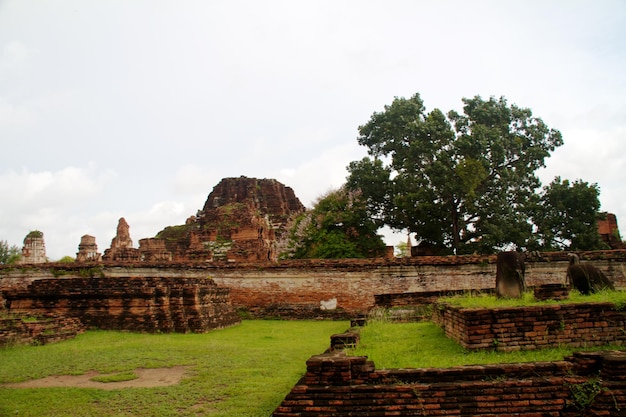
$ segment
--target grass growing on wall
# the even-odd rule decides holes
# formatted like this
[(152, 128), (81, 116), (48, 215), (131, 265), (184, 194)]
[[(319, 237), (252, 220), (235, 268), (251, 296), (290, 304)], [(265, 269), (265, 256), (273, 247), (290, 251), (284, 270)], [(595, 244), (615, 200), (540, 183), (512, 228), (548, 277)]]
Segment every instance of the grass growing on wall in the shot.
[(330, 334), (346, 331), (348, 322), (314, 321), (245, 321), (237, 326), (204, 334), (144, 334), (108, 331), (89, 331), (73, 340), (42, 346), (17, 346), (0, 350), (0, 383), (16, 382), (53, 375), (85, 373), (90, 370), (126, 375), (138, 368), (158, 368), (179, 365), (189, 366), (187, 377), (178, 385), (154, 388), (130, 388), (110, 391), (80, 388), (44, 388), (30, 389), (0, 388), (0, 416), (197, 416), (201, 415), (267, 417), (278, 405), (306, 370), (305, 362), (311, 356), (322, 352), (329, 346)]
[(554, 304), (575, 303), (609, 302), (615, 304), (619, 309), (623, 309), (626, 304), (626, 291), (617, 291), (607, 290), (588, 295), (582, 295), (577, 291), (571, 290), (569, 299), (557, 301), (552, 300), (540, 301), (535, 300), (532, 292), (525, 292), (521, 298), (499, 298), (492, 294), (469, 294), (447, 297), (443, 297), (439, 299), (439, 303), (445, 303), (464, 308), (487, 308), (510, 307), (533, 306)]

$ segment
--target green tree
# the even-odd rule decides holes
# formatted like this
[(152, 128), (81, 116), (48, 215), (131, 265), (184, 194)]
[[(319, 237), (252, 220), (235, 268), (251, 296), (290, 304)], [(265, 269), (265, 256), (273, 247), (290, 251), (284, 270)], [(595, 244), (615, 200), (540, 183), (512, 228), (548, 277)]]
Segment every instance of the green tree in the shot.
[(556, 177), (548, 186), (544, 187), (534, 220), (537, 227), (537, 247), (544, 250), (594, 250), (607, 248), (606, 244), (602, 241), (598, 232), (597, 222), (600, 216), (599, 188), (597, 184), (589, 184), (581, 180), (577, 180), (573, 182)]
[(319, 198), (313, 208), (299, 217), (290, 232), (290, 252), (284, 255), (293, 258), (361, 258), (383, 256), (385, 245), (381, 237), (376, 234), (378, 227), (376, 223), (369, 218), (366, 202), (360, 198), (360, 193), (348, 191), (344, 186)]
[(360, 190), (368, 203), (368, 211), (379, 224), (385, 224), (396, 230), (406, 229), (410, 233), (415, 233), (417, 240), (456, 253), (489, 253), (511, 244), (524, 247), (532, 232), (530, 218), (538, 197), (535, 191), (541, 184), (535, 173), (554, 149), (562, 144), (561, 133), (547, 127), (541, 119), (533, 117), (531, 110), (508, 104), (504, 98), (484, 100), (478, 96), (464, 100), (463, 115), (452, 111), (446, 115), (437, 108), (427, 114), (421, 97), (416, 93), (411, 99), (397, 98), (381, 112), (373, 114), (368, 123), (359, 127), (358, 143), (367, 147), (370, 156), (350, 164), (347, 185), (350, 190)]
[(57, 262), (62, 263), (71, 263), (75, 262), (75, 258), (68, 255), (66, 255), (59, 259)]
[(20, 259), (21, 253), (20, 249), (15, 245), (9, 245), (6, 240), (0, 240), (0, 264), (12, 264), (16, 262)]

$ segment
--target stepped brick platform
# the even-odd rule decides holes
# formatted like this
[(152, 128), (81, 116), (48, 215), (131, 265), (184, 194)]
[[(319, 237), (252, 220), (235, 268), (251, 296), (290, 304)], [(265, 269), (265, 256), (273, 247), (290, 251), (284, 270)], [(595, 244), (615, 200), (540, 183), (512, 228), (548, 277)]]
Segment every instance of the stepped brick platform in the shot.
[(538, 417), (570, 417), (583, 415), (604, 416), (623, 416), (626, 406), (626, 352), (581, 353), (557, 362), (519, 363), (488, 365), (462, 366), (451, 368), (391, 369), (376, 370), (374, 363), (364, 357), (351, 357), (338, 350), (310, 358), (307, 362), (307, 372), (273, 413), (273, 417), (315, 416), (320, 417), (423, 416), (499, 416)]
[(12, 313), (26, 313), (35, 315), (48, 314), (79, 318), (89, 328), (151, 332), (205, 332), (209, 330), (238, 324), (241, 320), (229, 301), (229, 289), (218, 287), (211, 279), (195, 278), (127, 277), (112, 278), (59, 278), (34, 281), (24, 290), (9, 290), (4, 292), (8, 311)]
[(29, 315), (13, 314), (8, 314), (4, 313), (0, 320), (0, 346), (8, 346), (16, 344), (26, 344), (41, 345), (65, 340), (73, 338), (78, 334), (82, 333), (85, 329), (82, 323), (78, 318), (50, 316), (42, 317), (34, 317)]

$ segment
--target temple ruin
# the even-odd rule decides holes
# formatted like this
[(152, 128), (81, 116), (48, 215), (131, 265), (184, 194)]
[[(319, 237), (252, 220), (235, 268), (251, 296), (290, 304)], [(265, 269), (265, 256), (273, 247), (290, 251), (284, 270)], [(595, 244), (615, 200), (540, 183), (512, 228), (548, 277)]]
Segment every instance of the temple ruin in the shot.
[(28, 233), (24, 239), (20, 263), (27, 264), (35, 264), (47, 262), (45, 247), (44, 236), (42, 232), (37, 230), (35, 230)]
[(137, 248), (133, 248), (133, 243), (130, 237), (129, 226), (126, 220), (122, 217), (118, 222), (117, 231), (116, 235), (112, 240), (110, 248), (106, 249), (102, 258), (104, 261), (135, 261), (141, 259)]
[(99, 262), (102, 258), (102, 254), (98, 252), (95, 236), (84, 235), (81, 237), (81, 241), (78, 247), (78, 251), (76, 255), (76, 262)]

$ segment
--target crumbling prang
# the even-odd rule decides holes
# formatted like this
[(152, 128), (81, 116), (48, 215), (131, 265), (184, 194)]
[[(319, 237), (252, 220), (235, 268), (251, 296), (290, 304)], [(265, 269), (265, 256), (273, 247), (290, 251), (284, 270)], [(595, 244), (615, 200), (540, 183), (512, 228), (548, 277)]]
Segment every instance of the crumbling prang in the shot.
[(568, 254), (569, 261), (569, 265), (567, 269), (566, 281), (568, 285), (577, 290), (582, 294), (586, 295), (606, 289), (615, 290), (614, 285), (608, 277), (599, 269), (588, 263), (581, 263), (578, 255), (574, 253)]
[(44, 237), (43, 232), (35, 230), (28, 233), (24, 239), (20, 263), (25, 264), (35, 264), (48, 262), (47, 261), (45, 246)]
[(496, 263), (496, 295), (499, 297), (518, 298), (522, 297), (526, 287), (525, 278), (525, 254), (514, 251), (498, 252)]
[(102, 258), (105, 261), (136, 261), (140, 260), (140, 255), (138, 249), (133, 248), (133, 243), (130, 237), (129, 226), (124, 217), (119, 219), (118, 223), (116, 236), (112, 240), (110, 249), (106, 249)]
[(102, 258), (102, 254), (98, 252), (95, 236), (84, 235), (81, 237), (81, 241), (78, 247), (78, 251), (76, 255), (76, 262), (99, 262)]

